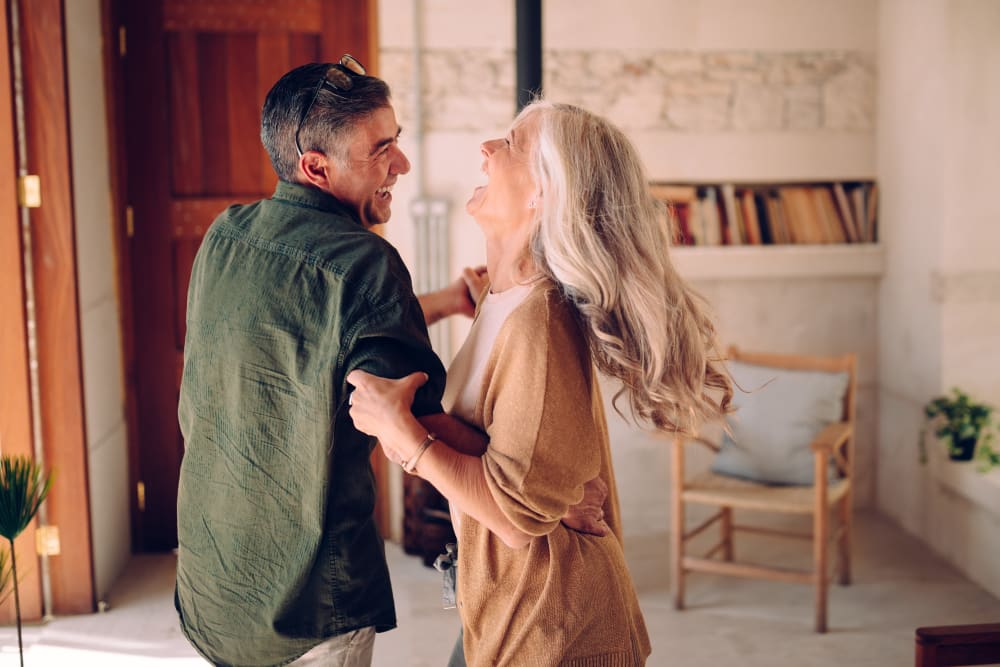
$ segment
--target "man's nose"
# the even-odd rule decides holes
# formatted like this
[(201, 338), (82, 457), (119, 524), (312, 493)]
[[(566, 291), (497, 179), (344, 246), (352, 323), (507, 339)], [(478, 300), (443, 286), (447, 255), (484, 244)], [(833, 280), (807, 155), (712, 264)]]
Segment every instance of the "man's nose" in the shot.
[(396, 154), (393, 161), (392, 170), (394, 174), (405, 174), (410, 171), (411, 165), (405, 153), (396, 145)]

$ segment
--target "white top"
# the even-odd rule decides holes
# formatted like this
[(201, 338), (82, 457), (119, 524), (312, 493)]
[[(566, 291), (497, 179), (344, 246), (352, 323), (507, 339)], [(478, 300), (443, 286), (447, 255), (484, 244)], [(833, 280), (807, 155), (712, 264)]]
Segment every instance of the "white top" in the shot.
[[(522, 303), (531, 291), (533, 284), (513, 286), (499, 293), (487, 293), (466, 339), (448, 369), (446, 386), (442, 401), (444, 409), (450, 414), (472, 425), (482, 389), (486, 364), (500, 330), (507, 317)], [(449, 504), (454, 531), (459, 532), (461, 511), (454, 502)]]
[(472, 423), (481, 393), (486, 363), (504, 321), (524, 300), (532, 290), (533, 284), (513, 286), (499, 293), (488, 292), (467, 337), (448, 370), (446, 386), (443, 398), (443, 406), (446, 411), (468, 423)]

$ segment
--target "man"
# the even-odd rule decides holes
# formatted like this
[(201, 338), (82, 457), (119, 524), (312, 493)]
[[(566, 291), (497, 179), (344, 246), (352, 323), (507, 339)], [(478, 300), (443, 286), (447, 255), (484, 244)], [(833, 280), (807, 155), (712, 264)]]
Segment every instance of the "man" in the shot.
[(273, 86), (263, 105), (261, 138), (280, 180), (272, 198), (226, 209), (208, 230), (195, 260), (189, 289), (184, 367), (178, 415), (185, 444), (178, 494), (178, 557), (175, 601), (184, 633), (201, 654), (214, 663), (228, 665), (370, 665), (374, 633), (394, 628), (396, 621), (383, 546), (372, 515), (376, 495), (369, 457), (375, 442), (355, 429), (348, 413), (347, 374), (356, 368), (392, 378), (423, 370), (430, 379), (415, 398), (414, 411), (443, 429), (440, 401), (445, 372), (430, 346), (425, 325), (453, 313), (473, 314), (468, 290), (482, 279), (472, 270), (440, 292), (416, 298), (409, 275), (396, 250), (369, 229), (390, 219), (393, 185), (411, 166), (398, 145), (399, 129), (384, 81), (366, 75), (357, 60), (345, 55), (338, 64), (309, 64), (290, 71)]
[[(178, 564), (176, 601), (184, 633), (205, 657), (217, 664), (260, 665), (285, 663), (315, 649), (322, 664), (342, 664), (330, 656), (353, 651), (361, 664), (369, 663), (374, 632), (393, 628), (396, 622), (383, 548), (372, 516), (375, 494), (369, 458), (373, 442), (354, 429), (347, 412), (346, 374), (356, 368), (396, 375), (422, 370), (430, 375), (429, 389), (416, 399), (421, 413), (439, 412), (444, 372), (429, 343), (423, 313), (399, 254), (369, 228), (389, 220), (393, 185), (411, 166), (398, 145), (399, 130), (384, 81), (369, 76), (347, 55), (337, 64), (311, 64), (289, 71), (269, 92), (262, 111), (262, 140), (280, 180), (273, 198), (224, 211), (206, 234), (192, 271), (179, 417), (185, 445), (178, 496)], [(429, 319), (473, 309), (464, 286), (457, 282), (427, 299)]]

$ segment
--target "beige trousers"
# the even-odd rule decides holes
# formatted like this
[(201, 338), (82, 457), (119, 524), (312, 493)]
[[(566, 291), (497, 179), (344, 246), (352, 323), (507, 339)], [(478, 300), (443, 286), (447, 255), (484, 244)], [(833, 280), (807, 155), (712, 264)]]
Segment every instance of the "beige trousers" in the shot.
[(369, 626), (358, 630), (334, 637), (316, 646), (296, 660), (289, 664), (289, 667), (370, 667), (372, 663), (373, 650), (375, 635), (374, 627)]

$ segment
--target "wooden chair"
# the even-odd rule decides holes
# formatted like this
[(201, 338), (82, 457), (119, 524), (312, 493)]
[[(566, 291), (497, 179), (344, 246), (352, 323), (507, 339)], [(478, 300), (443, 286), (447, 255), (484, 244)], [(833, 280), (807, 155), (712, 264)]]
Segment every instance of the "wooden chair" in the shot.
[[(843, 586), (850, 583), (851, 520), (856, 386), (856, 359), (854, 354), (830, 357), (745, 353), (732, 346), (727, 358), (755, 365), (786, 369), (837, 372), (847, 371), (849, 379), (843, 402), (842, 421), (829, 424), (811, 443), (814, 459), (814, 484), (810, 486), (773, 486), (729, 477), (706, 471), (685, 480), (685, 451), (687, 444), (698, 443), (718, 453), (719, 445), (699, 437), (677, 437), (673, 443), (671, 504), (673, 529), (671, 538), (675, 608), (684, 608), (685, 576), (690, 571), (810, 584), (815, 587), (815, 628), (818, 633), (827, 630), (828, 549), (831, 533), (839, 548), (839, 581)], [(812, 540), (813, 564), (811, 570), (795, 570), (771, 565), (751, 564), (734, 560), (733, 534), (738, 531)], [(734, 524), (733, 509), (750, 510), (812, 516), (812, 533), (808, 534)], [(721, 540), (702, 556), (687, 555), (684, 545), (716, 523), (720, 526)], [(718, 508), (707, 520), (690, 530), (685, 526), (685, 507), (689, 504), (709, 505)], [(831, 531), (830, 509), (835, 509), (840, 521), (836, 531)], [(828, 481), (831, 460), (836, 466), (836, 481)]]
[(951, 667), (992, 664), (1000, 663), (1000, 623), (993, 624), (957, 625), (917, 628), (916, 633), (916, 644), (915, 663), (916, 667)]

